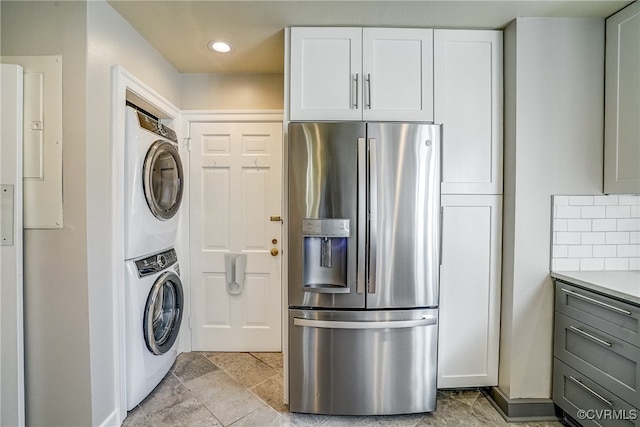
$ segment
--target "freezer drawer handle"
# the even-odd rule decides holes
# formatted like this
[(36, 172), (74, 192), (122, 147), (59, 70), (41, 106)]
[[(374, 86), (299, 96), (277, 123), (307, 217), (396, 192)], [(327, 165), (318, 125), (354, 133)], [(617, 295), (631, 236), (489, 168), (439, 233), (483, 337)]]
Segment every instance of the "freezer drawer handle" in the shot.
[(421, 319), (410, 320), (390, 321), (338, 321), (316, 320), (300, 318), (294, 318), (294, 326), (336, 329), (383, 329), (388, 328), (392, 329), (401, 328), (408, 328), (422, 326), (428, 326), (435, 325), (437, 321), (436, 318), (430, 315), (426, 315)]
[(631, 315), (632, 313), (630, 311), (623, 309), (617, 307), (600, 301), (586, 296), (571, 290), (563, 288), (560, 289), (566, 293), (576, 297), (587, 301), (603, 307), (613, 311), (621, 313), (627, 315)]
[(605, 398), (577, 379), (572, 376), (569, 376), (570, 379), (579, 386), (590, 393), (609, 406), (612, 406), (612, 402)]
[(594, 341), (598, 343), (607, 347), (612, 347), (612, 344), (595, 336), (588, 333), (574, 326), (569, 326), (570, 329)]

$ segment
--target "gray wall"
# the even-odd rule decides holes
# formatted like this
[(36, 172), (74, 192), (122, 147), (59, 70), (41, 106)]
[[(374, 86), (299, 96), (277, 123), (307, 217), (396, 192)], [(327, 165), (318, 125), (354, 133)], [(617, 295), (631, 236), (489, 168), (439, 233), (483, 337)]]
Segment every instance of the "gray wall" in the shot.
[(25, 230), (24, 238), (25, 392), (27, 424), (52, 426), (91, 425), (91, 392), (87, 271), (86, 176), (85, 116), (87, 39), (86, 34), (86, 4), (82, 2), (23, 2), (1, 1), (1, 54), (6, 55), (63, 55), (63, 162), (64, 228), (49, 230)]
[(567, 18), (518, 18), (505, 31), (505, 109), (503, 273), (499, 386), (509, 398), (549, 398), (551, 393), (553, 290), (549, 274), (551, 239), (551, 194), (594, 194), (602, 191), (603, 156), (604, 46), (604, 20)]

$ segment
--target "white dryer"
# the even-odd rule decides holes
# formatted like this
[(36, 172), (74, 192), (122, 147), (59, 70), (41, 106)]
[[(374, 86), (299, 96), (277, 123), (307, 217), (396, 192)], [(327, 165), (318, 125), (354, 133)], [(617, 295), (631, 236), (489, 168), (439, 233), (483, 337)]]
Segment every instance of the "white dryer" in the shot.
[(125, 230), (125, 259), (132, 259), (158, 252), (175, 246), (178, 223), (178, 213), (182, 197), (184, 183), (183, 170), (178, 148), (176, 132), (163, 125), (156, 119), (128, 105), (126, 111), (125, 172), (125, 210), (124, 214)]
[(125, 324), (126, 332), (126, 386), (127, 410), (130, 410), (143, 400), (159, 383), (169, 371), (177, 356), (177, 339), (181, 324), (184, 302), (182, 283), (179, 276), (179, 266), (175, 250), (172, 249), (139, 259), (126, 261), (126, 288), (125, 292), (126, 304)]

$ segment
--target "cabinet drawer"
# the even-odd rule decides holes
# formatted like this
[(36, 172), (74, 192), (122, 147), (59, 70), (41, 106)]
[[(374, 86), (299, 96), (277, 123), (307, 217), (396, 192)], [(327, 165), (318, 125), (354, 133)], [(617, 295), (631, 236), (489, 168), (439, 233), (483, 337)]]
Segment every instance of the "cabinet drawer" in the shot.
[(628, 343), (560, 313), (556, 312), (554, 339), (554, 356), (586, 375), (602, 386), (628, 402), (640, 402), (640, 394), (638, 387), (640, 380), (640, 349)]
[(605, 426), (636, 427), (640, 426), (640, 411), (630, 405), (609, 391), (603, 388), (584, 375), (559, 360), (555, 357), (553, 376), (553, 400), (559, 407), (585, 427), (590, 426)]
[(636, 346), (640, 346), (640, 308), (627, 303), (585, 290), (575, 286), (556, 280), (555, 304), (556, 310), (573, 318), (586, 323)]

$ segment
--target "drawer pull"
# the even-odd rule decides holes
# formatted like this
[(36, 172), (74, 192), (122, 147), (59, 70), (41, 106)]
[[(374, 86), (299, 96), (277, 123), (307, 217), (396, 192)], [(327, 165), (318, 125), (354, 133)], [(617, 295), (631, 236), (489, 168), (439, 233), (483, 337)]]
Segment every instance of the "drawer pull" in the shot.
[(605, 398), (580, 381), (572, 376), (569, 376), (570, 379), (579, 386), (593, 395), (604, 403), (609, 406), (613, 406), (611, 401)]
[(595, 336), (588, 333), (578, 328), (573, 326), (569, 326), (570, 329), (594, 341), (607, 347), (612, 347), (612, 344)]
[(573, 296), (577, 297), (582, 299), (613, 311), (627, 315), (632, 315), (631, 311), (626, 310), (600, 301), (586, 296), (571, 290), (563, 288), (561, 288), (562, 291)]

